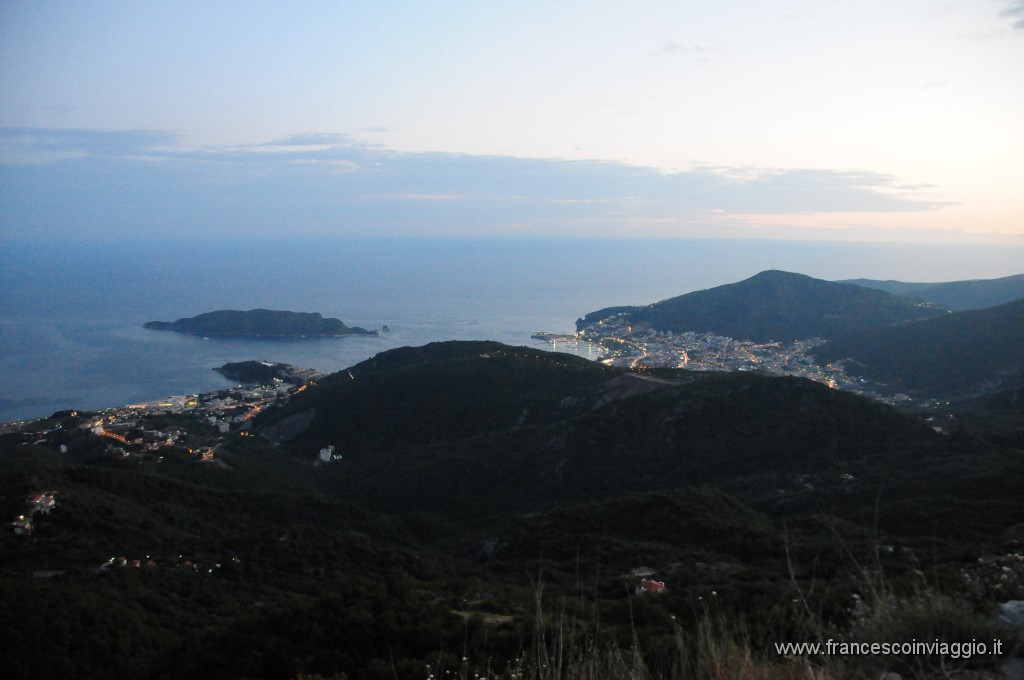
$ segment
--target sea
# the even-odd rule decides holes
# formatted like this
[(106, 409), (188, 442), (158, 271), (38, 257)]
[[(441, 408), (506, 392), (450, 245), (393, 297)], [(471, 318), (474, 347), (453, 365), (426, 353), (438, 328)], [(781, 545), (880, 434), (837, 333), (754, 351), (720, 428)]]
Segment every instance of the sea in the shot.
[[(7, 243), (0, 251), (0, 422), (42, 417), (63, 409), (94, 409), (225, 388), (234, 384), (211, 369), (228, 362), (257, 359), (335, 372), (392, 348), (446, 340), (492, 340), (549, 349), (548, 343), (531, 339), (535, 332), (573, 333), (576, 318), (606, 306), (650, 303), (692, 291), (739, 281), (767, 269), (779, 269), (831, 280), (858, 278), (934, 281), (992, 278), (1024, 272), (1024, 246), (866, 243), (751, 240), (490, 238), (316, 239), (219, 239), (160, 239), (114, 242)], [(213, 310), (257, 308), (315, 312), (369, 329), (390, 328), (378, 336), (301, 339), (212, 339), (142, 328), (147, 320), (171, 321)], [(596, 358), (593, 348), (561, 346), (561, 350)]]

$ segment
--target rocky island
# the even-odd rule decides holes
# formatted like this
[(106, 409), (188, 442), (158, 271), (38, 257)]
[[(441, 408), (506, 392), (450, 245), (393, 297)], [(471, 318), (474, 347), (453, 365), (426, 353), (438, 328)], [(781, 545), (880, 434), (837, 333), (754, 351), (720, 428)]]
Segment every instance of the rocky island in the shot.
[(301, 386), (324, 375), (312, 369), (301, 368), (288, 364), (254, 360), (229, 363), (212, 369), (230, 379), (237, 380), (245, 384), (270, 384), (276, 380), (282, 382)]
[(319, 313), (281, 311), (262, 309), (256, 309), (247, 311), (229, 310), (213, 311), (189, 318), (183, 318), (173, 322), (151, 321), (144, 324), (145, 329), (169, 330), (208, 337), (258, 337), (262, 338), (317, 337), (355, 335), (376, 335), (378, 332), (358, 327), (348, 327), (338, 318), (325, 318)]

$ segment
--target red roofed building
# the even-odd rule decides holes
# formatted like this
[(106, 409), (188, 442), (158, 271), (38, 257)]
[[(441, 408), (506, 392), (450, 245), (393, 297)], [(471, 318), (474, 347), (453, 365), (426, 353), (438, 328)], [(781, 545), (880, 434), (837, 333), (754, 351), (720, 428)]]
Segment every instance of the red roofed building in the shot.
[(637, 589), (637, 594), (642, 594), (659, 595), (668, 592), (664, 582), (651, 580), (642, 580)]

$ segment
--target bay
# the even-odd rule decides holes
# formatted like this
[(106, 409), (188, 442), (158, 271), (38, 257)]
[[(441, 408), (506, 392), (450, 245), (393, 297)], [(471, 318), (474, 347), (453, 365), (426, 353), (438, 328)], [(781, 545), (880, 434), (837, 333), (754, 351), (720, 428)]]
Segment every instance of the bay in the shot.
[[(210, 369), (227, 362), (254, 359), (285, 362), (331, 373), (393, 347), (454, 339), (488, 339), (547, 348), (529, 336), (536, 331), (571, 333), (577, 317), (603, 307), (622, 304), (644, 304), (695, 290), (738, 281), (771, 267), (827, 279), (866, 278), (937, 281), (1006, 276), (1024, 271), (1024, 247), (775, 241), (579, 239), (436, 239), (174, 240), (117, 242), (9, 243), (0, 254), (0, 422), (46, 415), (62, 408), (90, 409), (223, 388), (232, 383)], [(172, 320), (218, 309), (259, 308), (319, 312), (365, 328), (391, 328), (378, 337), (271, 340), (203, 338), (141, 328), (148, 320)]]

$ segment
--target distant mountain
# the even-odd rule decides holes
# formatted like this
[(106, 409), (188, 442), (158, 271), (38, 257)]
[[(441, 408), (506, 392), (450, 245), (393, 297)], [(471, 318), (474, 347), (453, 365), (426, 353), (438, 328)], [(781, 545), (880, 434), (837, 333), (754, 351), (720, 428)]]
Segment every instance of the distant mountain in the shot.
[(932, 317), (946, 312), (934, 305), (916, 302), (881, 291), (848, 284), (824, 281), (804, 275), (773, 270), (763, 272), (743, 281), (683, 295), (643, 307), (613, 307), (588, 314), (576, 322), (579, 327), (619, 313), (635, 324), (647, 323), (655, 330), (678, 332), (709, 332), (738, 339), (761, 341), (786, 341), (814, 337), (834, 338), (852, 332)]
[(325, 318), (319, 313), (308, 313), (259, 309), (245, 311), (223, 310), (205, 313), (191, 318), (183, 318), (173, 322), (151, 321), (143, 325), (147, 328), (161, 330), (171, 330), (196, 335), (238, 337), (287, 337), (310, 336), (334, 336), (376, 333), (359, 327), (349, 327), (337, 318)]
[(881, 328), (854, 334), (819, 346), (812, 351), (818, 360), (832, 362), (848, 358), (847, 372), (887, 384), (892, 388), (939, 397), (964, 397), (1008, 388), (1024, 378), (1024, 299), (990, 308), (961, 312), (891, 328)]
[(957, 281), (938, 283), (914, 283), (889, 280), (854, 279), (840, 282), (853, 284), (888, 292), (896, 295), (920, 299), (954, 311), (964, 311), (995, 306), (1018, 299), (1024, 298), (1024, 273), (995, 279)]

